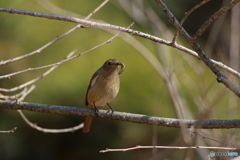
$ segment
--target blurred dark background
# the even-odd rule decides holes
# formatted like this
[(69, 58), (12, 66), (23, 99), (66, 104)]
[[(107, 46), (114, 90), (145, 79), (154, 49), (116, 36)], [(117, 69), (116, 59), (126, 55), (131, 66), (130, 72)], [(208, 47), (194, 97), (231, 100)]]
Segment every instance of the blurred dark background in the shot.
[[(24, 122), (17, 111), (0, 109), (0, 130), (8, 130), (14, 127), (19, 127), (13, 134), (0, 134), (0, 160), (6, 160), (33, 159), (37, 160), (44, 159), (60, 160), (69, 159), (139, 160), (168, 159), (183, 159), (189, 151), (185, 150), (157, 150), (145, 149), (122, 152), (99, 153), (99, 151), (108, 148), (126, 148), (138, 145), (171, 145), (186, 146), (180, 130), (175, 128), (157, 127), (148, 125), (117, 121), (106, 120), (95, 118), (90, 132), (85, 134), (80, 130), (73, 133), (46, 134), (33, 129)], [(121, 88), (117, 97), (110, 105), (118, 111), (172, 118), (177, 118), (172, 99), (163, 79), (151, 65), (135, 48), (120, 37), (108, 44), (61, 65), (49, 75), (35, 83), (36, 89), (23, 101), (36, 103), (85, 107), (85, 93), (92, 74), (108, 59), (114, 58), (126, 64), (126, 69), (121, 76)], [(139, 48), (146, 47), (176, 80), (178, 91), (185, 106), (191, 114), (193, 119), (200, 115), (207, 119), (230, 119), (238, 118), (237, 113), (239, 102), (238, 98), (221, 84), (217, 83), (215, 75), (200, 61), (195, 58), (177, 50), (139, 37), (132, 37), (140, 42)], [(14, 14), (0, 13), (0, 60), (5, 60), (26, 54), (39, 48), (56, 37), (61, 35), (77, 24)], [(133, 29), (158, 36), (171, 42), (175, 30), (167, 18), (154, 1), (136, 1), (121, 0), (109, 2), (91, 18), (116, 25), (126, 27), (135, 22)], [(77, 48), (77, 54), (85, 51), (109, 39), (113, 35), (106, 31), (95, 28), (78, 29), (78, 30), (55, 43), (40, 53), (22, 60), (1, 67), (0, 75), (3, 75), (29, 68), (37, 67), (57, 62), (61, 60), (68, 54)], [(199, 41), (202, 47), (211, 58), (220, 61), (239, 71), (239, 66), (231, 60), (239, 61), (238, 54), (232, 54), (231, 44), (235, 43), (239, 45), (239, 41), (231, 41), (232, 36), (239, 33), (239, 28), (231, 28), (232, 13), (228, 12), (206, 31)], [(54, 0), (48, 1), (55, 5), (52, 9), (45, 1), (7, 0), (9, 1), (0, 1), (0, 7), (19, 9), (74, 17), (78, 14), (84, 17), (93, 11), (102, 1), (72, 0), (71, 2), (62, 0)], [(39, 113), (23, 111), (30, 121), (42, 127), (56, 129), (72, 127), (84, 121), (84, 117)], [(212, 0), (191, 14), (183, 25), (190, 35), (194, 34), (205, 21), (222, 6), (230, 1)], [(12, 88), (28, 81), (40, 75), (48, 69), (27, 72), (7, 79), (1, 79), (0, 88)], [(187, 11), (200, 2), (200, 0), (194, 1), (190, 0), (176, 1), (166, 1), (166, 4), (179, 21)], [(239, 137), (236, 130), (215, 130), (206, 131), (211, 138), (215, 135), (216, 139), (229, 142), (229, 135), (235, 135), (230, 139), (236, 143)], [(196, 150), (191, 150), (192, 159), (202, 159), (211, 150), (205, 150), (201, 153)], [(198, 137), (198, 142), (203, 145), (220, 145), (222, 144), (210, 142)], [(177, 42), (184, 46), (189, 47), (180, 35)], [(3, 93), (2, 94), (13, 95), (19, 92)], [(158, 18), (152, 21), (154, 15)], [(128, 36), (123, 32), (121, 36)], [(59, 12), (56, 8), (63, 9)]]

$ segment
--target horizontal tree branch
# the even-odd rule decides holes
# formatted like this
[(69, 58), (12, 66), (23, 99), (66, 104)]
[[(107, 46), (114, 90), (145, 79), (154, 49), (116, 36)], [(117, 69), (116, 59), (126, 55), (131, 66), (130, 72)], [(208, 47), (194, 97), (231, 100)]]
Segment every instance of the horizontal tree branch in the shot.
[(156, 42), (163, 43), (167, 44), (168, 41), (166, 41), (158, 37), (148, 34), (135, 30), (123, 27), (110, 24), (106, 23), (101, 23), (87, 20), (78, 18), (62, 16), (52, 14), (48, 14), (39, 12), (35, 12), (31, 11), (21, 10), (9, 8), (0, 8), (0, 12), (5, 12), (13, 14), (19, 14), (31, 16), (44, 18), (56, 20), (66, 21), (70, 22), (77, 23), (91, 27), (102, 28), (114, 30), (130, 33), (130, 34), (135, 35), (149, 39)]
[(21, 110), (25, 110), (44, 113), (48, 113), (68, 115), (81, 116), (89, 116), (101, 118), (106, 119), (124, 121), (136, 123), (140, 123), (144, 124), (161, 126), (168, 127), (180, 128), (182, 126), (189, 128), (194, 127), (194, 128), (209, 129), (223, 129), (236, 128), (240, 128), (240, 119), (226, 120), (213, 119), (211, 120), (194, 120), (180, 119), (157, 117), (145, 115), (129, 113), (115, 111), (114, 113), (109, 112), (105, 110), (99, 110), (99, 112), (95, 114), (95, 110), (81, 107), (73, 107), (53, 105), (23, 102), (17, 103), (19, 102), (7, 101), (0, 101), (0, 108), (4, 109)]
[[(104, 29), (118, 30), (119, 31), (129, 33), (129, 34), (145, 38), (150, 40), (156, 42), (172, 47), (191, 55), (200, 59), (199, 55), (195, 52), (183, 46), (176, 43), (173, 43), (170, 41), (165, 40), (160, 38), (140, 31), (127, 28), (114, 25), (110, 24), (95, 22), (82, 19), (56, 15), (30, 11), (21, 10), (9, 8), (0, 8), (0, 12), (3, 12), (15, 14), (19, 14), (31, 16), (40, 17), (49, 19), (53, 19), (58, 20), (71, 22), (75, 23), (79, 23), (93, 27)], [(240, 79), (240, 73), (233, 69), (227, 66), (222, 63), (211, 59), (213, 63), (220, 67), (229, 72)], [(0, 65), (3, 64), (7, 63), (9, 61), (0, 61)]]
[(154, 149), (152, 148), (161, 149), (176, 149), (180, 150), (187, 149), (210, 149), (215, 150), (213, 149), (228, 150), (236, 150), (239, 148), (231, 147), (220, 147), (204, 146), (144, 146), (136, 145), (138, 146), (128, 148), (120, 149), (110, 149), (108, 148), (104, 150), (100, 150), (99, 152), (101, 153), (121, 151), (122, 152), (133, 150), (140, 149)]

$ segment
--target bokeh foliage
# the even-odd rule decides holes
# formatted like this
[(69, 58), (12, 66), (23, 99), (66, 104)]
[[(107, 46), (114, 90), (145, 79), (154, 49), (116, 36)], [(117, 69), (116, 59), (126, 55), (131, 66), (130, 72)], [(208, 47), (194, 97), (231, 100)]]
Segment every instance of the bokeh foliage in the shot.
[[(29, 102), (70, 106), (84, 106), (85, 94), (91, 75), (108, 59), (115, 58), (126, 64), (126, 69), (121, 76), (121, 88), (117, 97), (111, 104), (115, 110), (119, 111), (166, 117), (176, 118), (172, 100), (164, 81), (147, 61), (131, 46), (119, 37), (112, 42), (62, 65), (49, 75), (36, 83), (36, 89), (24, 100)], [(159, 127), (115, 121), (104, 120), (95, 118), (93, 124), (91, 132), (84, 134), (79, 130), (74, 133), (56, 134), (45, 134), (30, 128), (21, 118), (16, 111), (6, 110), (0, 110), (0, 130), (6, 130), (16, 126), (19, 128), (12, 134), (0, 134), (0, 159), (80, 159), (132, 159), (149, 159), (152, 155), (152, 150), (138, 150), (126, 152), (100, 153), (98, 151), (107, 148), (124, 148), (139, 145), (152, 145), (153, 131), (156, 130), (157, 134), (155, 142), (159, 145), (171, 145), (181, 134), (180, 129)], [(237, 118), (231, 116), (230, 104), (228, 95), (235, 96), (222, 85), (217, 83), (213, 74), (202, 62), (189, 55), (163, 45), (138, 37), (134, 37), (148, 48), (171, 73), (171, 76), (177, 79), (179, 93), (183, 99), (186, 106), (195, 118), (203, 117), (207, 119), (220, 118)], [(33, 51), (76, 25), (72, 23), (13, 14), (0, 13), (0, 59), (4, 60), (25, 54)], [(1, 67), (0, 74), (2, 75), (32, 67), (37, 67), (59, 61), (76, 48), (78, 53), (89, 49), (107, 40), (112, 34), (96, 28), (77, 29), (78, 30), (52, 45), (39, 54), (30, 57)], [(40, 126), (48, 128), (64, 128), (76, 125), (83, 121), (85, 117), (77, 117), (29, 112), (24, 112), (31, 121), (36, 123)], [(126, 27), (135, 20), (125, 12), (117, 2), (110, 2), (92, 17), (116, 25)], [(71, 1), (53, 0), (51, 2), (63, 9), (86, 16), (102, 2), (99, 1), (75, 0)], [(52, 13), (33, 1), (19, 0), (0, 1), (0, 7), (20, 9), (48, 13)], [(0, 88), (10, 88), (23, 83), (42, 74), (46, 70), (29, 72), (15, 76), (10, 79), (1, 79)], [(172, 1), (166, 2), (169, 7), (178, 18), (182, 17), (185, 12), (197, 3), (190, 0), (178, 1)], [(202, 14), (193, 14), (184, 26), (192, 34), (213, 10)], [(162, 12), (154, 2), (147, 2), (167, 26), (170, 32), (174, 33), (174, 30)], [(147, 33), (154, 34), (150, 23), (144, 22), (135, 24), (133, 28)], [(167, 156), (171, 159), (178, 159), (186, 153), (183, 151), (170, 151), (174, 153)], [(208, 34), (206, 33), (200, 43), (205, 44)], [(213, 8), (218, 8), (221, 3), (215, 1)], [(216, 130), (225, 136), (230, 132)], [(158, 52), (158, 46), (164, 48), (162, 52)], [(176, 145), (186, 145), (183, 140)], [(170, 40), (173, 38), (163, 35), (165, 39)], [(180, 38), (180, 43), (187, 46), (185, 42)], [(221, 59), (218, 57), (210, 57), (214, 59)], [(203, 13), (202, 9), (196, 13)], [(235, 101), (240, 102), (236, 96)], [(196, 16), (200, 21), (195, 21)], [(197, 158), (198, 154), (193, 152)], [(217, 54), (209, 53), (214, 56)]]

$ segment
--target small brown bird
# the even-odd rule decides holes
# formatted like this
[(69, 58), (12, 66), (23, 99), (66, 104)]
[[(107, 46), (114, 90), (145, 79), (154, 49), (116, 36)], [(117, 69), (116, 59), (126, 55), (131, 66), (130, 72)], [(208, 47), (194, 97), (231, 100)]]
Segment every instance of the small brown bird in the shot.
[[(125, 69), (125, 65), (117, 60), (115, 59), (110, 59), (105, 62), (93, 75), (87, 90), (86, 96), (86, 100), (85, 104), (90, 108), (94, 108), (96, 112), (98, 111), (97, 107), (102, 106), (108, 105), (111, 111), (113, 112), (113, 110), (109, 104), (117, 95), (119, 90), (120, 77), (119, 76), (124, 70)], [(91, 124), (92, 122), (92, 117), (86, 117), (84, 124), (83, 131), (85, 133), (90, 131)]]

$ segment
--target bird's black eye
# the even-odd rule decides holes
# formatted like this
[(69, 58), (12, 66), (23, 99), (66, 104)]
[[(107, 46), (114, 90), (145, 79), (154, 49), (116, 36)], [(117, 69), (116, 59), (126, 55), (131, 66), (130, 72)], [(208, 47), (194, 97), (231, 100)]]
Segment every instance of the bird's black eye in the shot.
[(109, 65), (113, 64), (111, 62), (107, 62), (107, 65), (111, 66)]

